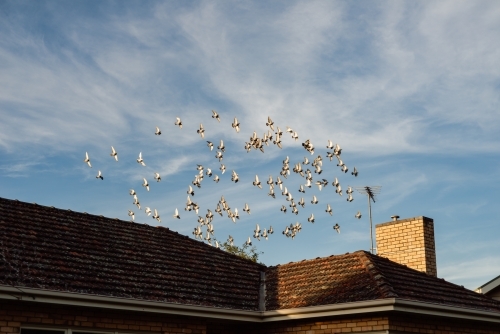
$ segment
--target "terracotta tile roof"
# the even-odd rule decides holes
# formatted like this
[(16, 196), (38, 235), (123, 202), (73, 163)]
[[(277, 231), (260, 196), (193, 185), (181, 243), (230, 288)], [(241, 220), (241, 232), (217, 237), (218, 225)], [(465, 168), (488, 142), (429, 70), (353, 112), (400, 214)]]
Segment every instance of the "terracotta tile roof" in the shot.
[(251, 262), (164, 228), (160, 228), (92, 215), (0, 198), (0, 284), (109, 296), (247, 310), (258, 310), (260, 271), (266, 270), (264, 266)]
[(417, 301), (500, 312), (500, 302), (443, 280), (426, 274), (364, 251), (359, 251), (343, 255), (333, 256), (275, 266), (267, 268), (266, 277), (266, 310), (272, 310), (371, 300), (387, 298), (393, 298)]

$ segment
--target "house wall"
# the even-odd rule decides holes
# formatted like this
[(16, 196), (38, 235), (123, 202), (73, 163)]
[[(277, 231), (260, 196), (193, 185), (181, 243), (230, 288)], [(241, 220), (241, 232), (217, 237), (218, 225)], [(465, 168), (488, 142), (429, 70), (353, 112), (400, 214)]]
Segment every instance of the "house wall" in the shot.
[(435, 247), (434, 230), (433, 219), (421, 216), (419, 217), (398, 220), (376, 225), (376, 233), (377, 255), (385, 257), (395, 262), (406, 265), (411, 268), (421, 271), (433, 276), (437, 276), (436, 256)]
[(199, 334), (206, 334), (206, 321), (202, 318), (162, 315), (156, 315), (145, 313), (94, 308), (90, 308), (45, 304), (23, 301), (12, 301), (0, 300), (0, 334), (19, 334), (21, 326), (48, 326), (56, 328), (69, 328), (82, 331), (99, 330), (110, 332), (127, 333), (141, 333), (139, 332), (170, 334), (184, 333)]
[(357, 333), (386, 333), (393, 334), (416, 333), (451, 334), (467, 334), (471, 333), (492, 334), (500, 334), (500, 323), (496, 324), (462, 320), (451, 318), (422, 316), (404, 313), (398, 314), (384, 313), (377, 316), (365, 317), (348, 316), (342, 317), (295, 320), (261, 323), (247, 323), (192, 317), (165, 315), (126, 311), (44, 304), (32, 302), (0, 300), (0, 334), (18, 334), (21, 327), (46, 327), (84, 331), (101, 331), (111, 333), (150, 333), (173, 334), (185, 333), (198, 334), (264, 334), (279, 333), (302, 334)]
[(497, 287), (491, 290), (486, 293), (484, 294), (489, 297), (500, 301), (500, 286)]

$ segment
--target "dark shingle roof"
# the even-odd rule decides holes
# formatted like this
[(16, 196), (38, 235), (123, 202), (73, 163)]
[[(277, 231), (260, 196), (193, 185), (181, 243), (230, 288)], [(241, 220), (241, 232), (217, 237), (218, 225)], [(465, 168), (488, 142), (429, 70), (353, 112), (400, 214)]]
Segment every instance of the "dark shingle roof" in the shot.
[(236, 309), (257, 310), (260, 279), (260, 273), (265, 267), (194, 240), (165, 228), (142, 225), (119, 220), (0, 198), (0, 284), (109, 296)]
[(348, 254), (314, 259), (267, 268), (266, 277), (266, 310), (272, 310), (372, 300), (390, 298), (409, 300), (500, 312), (500, 303), (492, 299), (441, 279), (434, 277), (379, 256), (363, 251)]

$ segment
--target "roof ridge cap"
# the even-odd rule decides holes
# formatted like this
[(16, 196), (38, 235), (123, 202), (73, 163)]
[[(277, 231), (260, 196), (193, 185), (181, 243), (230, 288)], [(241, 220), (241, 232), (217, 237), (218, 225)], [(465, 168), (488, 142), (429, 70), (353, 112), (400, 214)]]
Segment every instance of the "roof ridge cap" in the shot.
[(385, 278), (382, 272), (377, 268), (375, 263), (373, 262), (370, 254), (365, 251), (360, 251), (356, 253), (361, 263), (374, 282), (376, 282), (377, 287), (383, 298), (390, 298), (399, 297), (395, 291), (393, 287)]

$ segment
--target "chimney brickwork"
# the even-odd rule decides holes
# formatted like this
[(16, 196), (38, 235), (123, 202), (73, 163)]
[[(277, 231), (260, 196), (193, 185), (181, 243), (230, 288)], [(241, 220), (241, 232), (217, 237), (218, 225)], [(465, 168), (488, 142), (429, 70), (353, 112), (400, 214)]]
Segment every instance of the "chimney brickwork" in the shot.
[(414, 269), (425, 272), (430, 275), (437, 276), (435, 244), (433, 219), (423, 216), (393, 221), (376, 225), (376, 239), (378, 255), (407, 266)]

